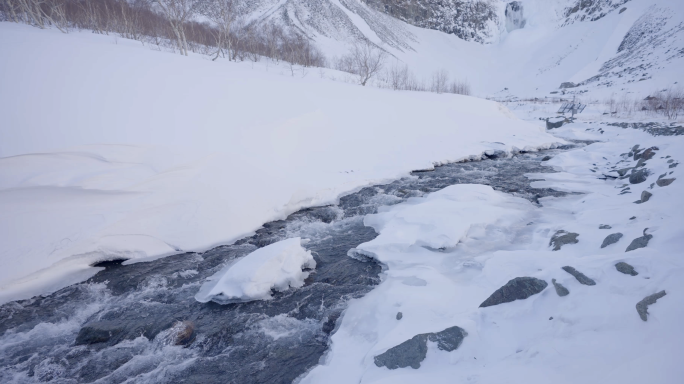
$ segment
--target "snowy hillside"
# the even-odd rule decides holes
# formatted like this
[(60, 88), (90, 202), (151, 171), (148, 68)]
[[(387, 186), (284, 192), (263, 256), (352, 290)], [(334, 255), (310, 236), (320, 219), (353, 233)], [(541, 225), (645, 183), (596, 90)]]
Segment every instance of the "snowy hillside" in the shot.
[[(7, 54), (2, 62), (0, 103), (4, 120), (0, 135), (2, 207), (0, 257), (17, 261), (0, 272), (2, 301), (63, 287), (65, 275), (71, 283), (97, 271), (89, 266), (100, 260), (116, 258), (138, 259), (206, 248), (239, 239), (270, 220), (282, 218), (303, 207), (333, 203), (341, 194), (378, 181), (399, 177), (412, 170), (430, 168), (436, 163), (454, 161), (492, 151), (547, 147), (559, 140), (543, 132), (542, 127), (522, 122), (497, 103), (469, 97), (419, 92), (396, 92), (327, 80), (314, 71), (293, 77), (287, 67), (213, 62), (199, 55), (189, 59), (151, 50), (135, 42), (84, 33), (65, 34), (2, 22), (0, 49)], [(32, 72), (31, 83), (15, 73)], [(32, 113), (31, 105), (41, 105), (41, 113)]]
[[(453, 78), (468, 79), (477, 95), (495, 97), (541, 97), (567, 93), (599, 98), (629, 92), (645, 97), (654, 91), (684, 82), (684, 74), (676, 69), (684, 67), (684, 3), (676, 0), (601, 0), (591, 1), (555, 0), (551, 1), (531, 0), (508, 3), (501, 1), (394, 2), (350, 0), (315, 2), (296, 0), (282, 2), (259, 0), (246, 12), (253, 20), (276, 22), (303, 32), (317, 43), (330, 58), (343, 54), (354, 41), (367, 40), (387, 50), (398, 63), (406, 63), (420, 78), (428, 79), (435, 70), (446, 69)], [(558, 89), (563, 82), (571, 82), (580, 86), (572, 89)], [(424, 13), (432, 16), (421, 18)]]

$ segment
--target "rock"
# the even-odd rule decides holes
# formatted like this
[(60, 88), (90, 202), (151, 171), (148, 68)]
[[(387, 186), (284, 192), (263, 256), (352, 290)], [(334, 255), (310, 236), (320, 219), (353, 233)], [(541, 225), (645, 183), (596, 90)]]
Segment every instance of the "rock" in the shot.
[(593, 279), (589, 278), (585, 275), (574, 268), (570, 266), (563, 266), (562, 269), (575, 277), (581, 284), (591, 286), (596, 285), (596, 283)]
[(552, 283), (553, 283), (555, 289), (558, 296), (562, 297), (566, 296), (570, 293), (569, 290), (559, 283), (556, 282), (556, 279), (552, 279)]
[(174, 324), (171, 330), (170, 334), (173, 345), (177, 345), (186, 346), (192, 343), (195, 339), (194, 324), (189, 321), (179, 321)]
[(637, 171), (632, 173), (629, 177), (629, 182), (632, 184), (638, 184), (643, 182), (646, 181), (647, 177), (648, 177), (649, 173), (648, 169), (641, 169)]
[(633, 240), (627, 248), (625, 252), (628, 252), (637, 249), (646, 247), (648, 243), (653, 236), (645, 233), (646, 229), (644, 231), (644, 235)]
[(640, 159), (639, 159), (635, 167), (635, 168), (639, 168), (645, 166), (646, 164), (645, 160), (642, 158)]
[(629, 220), (633, 220), (636, 219), (636, 216), (633, 216), (629, 218)]
[(620, 9), (619, 14), (620, 14), (627, 10), (627, 9), (628, 8), (624, 7)]
[(558, 230), (552, 237), (549, 244), (551, 246), (553, 246), (553, 251), (560, 250), (563, 245), (570, 244), (574, 244), (578, 243), (577, 237), (580, 235), (576, 233), (570, 233), (563, 230)]
[(615, 233), (608, 235), (604, 240), (600, 248), (604, 248), (612, 244), (616, 243), (623, 237), (623, 233)]
[(425, 359), (427, 352), (427, 341), (436, 342), (439, 349), (451, 352), (460, 346), (467, 332), (461, 328), (454, 326), (437, 333), (430, 333), (420, 334), (396, 346), (389, 349), (383, 353), (374, 357), (374, 362), (376, 366), (391, 369), (410, 367), (416, 369), (420, 368), (420, 363)]
[(626, 175), (629, 171), (633, 169), (634, 168), (624, 168), (616, 171), (621, 177)]
[(649, 200), (652, 195), (653, 194), (647, 191), (643, 191), (641, 195), (641, 199), (640, 202), (643, 203), (647, 202)]
[(606, 225), (602, 224), (600, 226), (599, 224), (599, 229), (610, 229), (613, 228), (609, 225)]
[(446, 329), (440, 332), (428, 334), (428, 340), (432, 342), (436, 342), (438, 349), (443, 350), (449, 352), (456, 350), (461, 344), (463, 340), (467, 335), (467, 332), (459, 327), (455, 326)]
[(541, 292), (549, 285), (543, 280), (531, 277), (518, 277), (509, 281), (503, 286), (497, 290), (478, 307), (482, 308), (510, 302), (517, 300), (522, 300)]
[(554, 118), (550, 118), (546, 119), (546, 128), (549, 129), (559, 128), (563, 125), (569, 121), (564, 117), (556, 117)]
[(383, 353), (374, 357), (374, 361), (376, 366), (380, 367), (384, 366), (390, 369), (404, 368), (409, 366), (415, 369), (420, 368), (420, 363), (425, 359), (427, 352), (427, 334), (420, 334), (396, 346), (389, 349)]
[(80, 329), (75, 342), (76, 345), (85, 345), (106, 342), (123, 332), (124, 328), (122, 325), (117, 322), (109, 321), (98, 321), (90, 323)]
[(548, 156), (544, 156), (541, 161), (547, 161), (551, 159), (553, 157), (546, 155)]
[(402, 312), (398, 312), (396, 315), (396, 320), (400, 320), (404, 317), (403, 316)]
[(667, 186), (671, 184), (676, 180), (676, 178), (664, 179), (664, 178), (656, 181), (656, 184), (661, 187)]
[(571, 82), (562, 82), (559, 88), (561, 89), (570, 88), (574, 88), (578, 86), (575, 83)]
[(635, 271), (634, 267), (629, 264), (625, 262), (620, 262), (616, 264), (615, 263), (615, 268), (620, 272), (624, 274), (629, 274), (627, 275), (635, 276), (639, 273)]
[(657, 293), (648, 296), (643, 299), (636, 304), (636, 308), (638, 313), (640, 317), (643, 321), (647, 321), (648, 311), (648, 306), (656, 303), (658, 299), (662, 298), (667, 294), (664, 290)]
[(655, 152), (657, 149), (657, 147), (651, 147), (646, 150), (641, 154), (640, 159), (645, 161), (648, 160), (652, 159), (655, 155), (656, 154)]

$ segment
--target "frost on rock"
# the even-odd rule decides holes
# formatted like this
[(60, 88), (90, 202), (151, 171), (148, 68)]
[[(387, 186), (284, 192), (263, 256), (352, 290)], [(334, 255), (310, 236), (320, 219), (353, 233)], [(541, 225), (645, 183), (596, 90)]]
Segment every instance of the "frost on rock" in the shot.
[(563, 245), (570, 244), (575, 244), (579, 242), (576, 238), (580, 235), (576, 233), (570, 233), (563, 230), (558, 230), (553, 236), (550, 241), (549, 245), (553, 247), (553, 251), (559, 251)]
[(280, 241), (254, 251), (234, 264), (225, 267), (202, 285), (195, 297), (198, 302), (207, 302), (211, 300), (222, 304), (258, 300), (271, 299), (271, 290), (284, 291), (291, 287), (296, 288), (304, 285), (304, 281), (310, 274), (302, 269), (312, 269), (316, 267), (316, 263), (311, 253), (301, 246), (301, 238), (297, 237)]
[(479, 306), (482, 307), (487, 307), (510, 302), (517, 300), (522, 300), (541, 292), (546, 288), (548, 284), (546, 281), (531, 277), (518, 277), (511, 280), (502, 287), (498, 289)]

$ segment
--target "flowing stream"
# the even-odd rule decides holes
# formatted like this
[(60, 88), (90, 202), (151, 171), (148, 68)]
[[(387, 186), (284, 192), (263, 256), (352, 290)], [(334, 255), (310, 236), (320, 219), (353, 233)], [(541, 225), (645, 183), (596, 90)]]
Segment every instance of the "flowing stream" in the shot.
[[(540, 197), (565, 195), (555, 190), (531, 188), (526, 173), (553, 172), (541, 159), (574, 146), (565, 146), (557, 149), (506, 157), (491, 157), (481, 161), (449, 164), (426, 172), (413, 172), (410, 176), (388, 184), (369, 187), (343, 197), (337, 205), (304, 209), (283, 220), (267, 223), (251, 237), (201, 253), (185, 253), (147, 262), (124, 265), (121, 260), (98, 264), (104, 269), (88, 281), (65, 288), (47, 296), (0, 305), (0, 383), (241, 383), (290, 383), (318, 364), (328, 347), (330, 337), (349, 301), (364, 295), (380, 282), (382, 266), (375, 261), (350, 258), (347, 251), (376, 237), (374, 230), (363, 225), (363, 216), (377, 212), (378, 207), (391, 205), (456, 184), (483, 184), (537, 203)], [(272, 300), (222, 305), (195, 301), (194, 296), (203, 282), (229, 262), (268, 244), (296, 235), (311, 240), (304, 246), (313, 252), (317, 266), (302, 288), (275, 293)]]

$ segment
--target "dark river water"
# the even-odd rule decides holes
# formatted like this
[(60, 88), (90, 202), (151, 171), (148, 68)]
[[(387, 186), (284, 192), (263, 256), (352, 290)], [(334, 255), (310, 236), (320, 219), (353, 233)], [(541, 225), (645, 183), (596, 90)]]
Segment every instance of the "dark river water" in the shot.
[[(569, 147), (534, 153), (523, 153), (507, 158), (490, 157), (480, 161), (446, 165), (427, 172), (417, 172), (388, 184), (369, 187), (341, 198), (338, 205), (306, 209), (292, 214), (285, 220), (267, 223), (253, 235), (232, 245), (220, 246), (202, 253), (184, 253), (149, 262), (124, 265), (119, 260), (100, 264), (104, 269), (88, 281), (65, 288), (47, 296), (0, 305), (0, 383), (7, 383), (252, 383), (290, 383), (318, 364), (328, 347), (330, 337), (350, 300), (363, 296), (381, 281), (382, 266), (372, 260), (355, 259), (347, 255), (349, 250), (376, 237), (374, 230), (363, 225), (363, 216), (377, 212), (378, 207), (397, 204), (411, 197), (418, 197), (455, 184), (483, 184), (537, 203), (541, 196), (560, 196), (564, 193), (546, 189), (532, 189), (525, 173), (554, 171), (541, 160)], [(312, 240), (304, 246), (313, 253), (317, 266), (302, 288), (275, 293), (272, 300), (223, 305), (197, 302), (194, 296), (203, 282), (229, 262), (271, 243), (296, 236)]]

